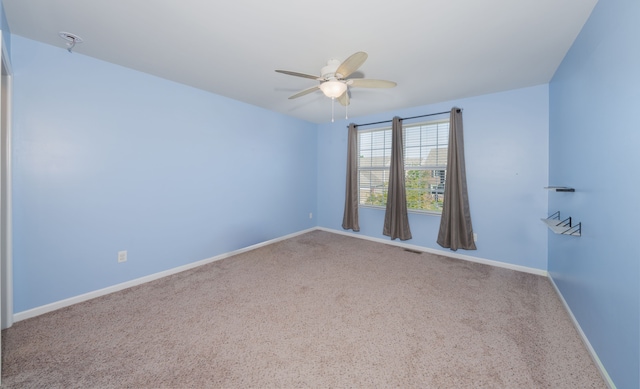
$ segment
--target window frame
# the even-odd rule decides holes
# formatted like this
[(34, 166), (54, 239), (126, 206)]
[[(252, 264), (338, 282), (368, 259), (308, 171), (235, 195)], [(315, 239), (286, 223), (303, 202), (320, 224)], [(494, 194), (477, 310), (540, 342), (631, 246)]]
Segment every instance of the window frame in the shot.
[[(441, 196), (443, 196), (446, 185), (446, 179), (448, 167), (447, 162), (448, 142), (450, 119), (446, 118), (407, 124), (403, 123), (402, 127), (403, 133), (404, 164), (405, 179), (409, 171), (415, 170), (430, 171), (432, 178), (439, 176), (442, 183), (436, 185), (443, 185)], [(387, 194), (388, 186), (388, 180), (390, 164), (391, 136), (391, 126), (385, 126), (376, 128), (361, 130), (358, 131), (358, 142), (357, 147), (359, 156), (357, 169), (358, 175), (358, 206), (361, 207), (379, 209), (385, 209), (386, 205), (380, 205), (363, 203), (362, 190), (366, 189), (361, 186), (362, 171), (382, 171), (384, 188), (383, 193)], [(407, 148), (418, 148), (421, 158), (428, 159), (427, 156), (422, 156), (423, 150), (440, 149), (445, 149), (444, 157), (440, 157), (435, 164), (425, 165), (407, 165)], [(435, 144), (426, 145), (420, 144), (407, 145), (407, 128), (413, 129), (425, 127), (437, 125), (435, 130), (436, 138)], [(383, 133), (382, 137), (385, 149), (373, 147), (373, 138), (370, 142), (370, 148), (364, 150), (364, 152), (369, 152), (369, 157), (372, 163), (368, 166), (360, 166), (364, 156), (362, 146), (362, 136), (374, 133)], [(410, 208), (408, 203), (407, 208), (408, 212), (422, 214), (435, 215), (440, 216), (442, 213), (442, 208), (439, 210), (433, 210), (414, 208)], [(382, 156), (373, 157), (373, 150), (382, 151)], [(373, 164), (374, 158), (381, 158), (382, 164)], [(446, 124), (446, 128), (439, 128), (441, 124)], [(370, 179), (368, 188), (374, 188), (371, 184)], [(445, 142), (440, 141), (440, 137), (447, 140)], [(444, 171), (444, 178), (441, 177), (441, 172)], [(372, 190), (369, 195), (370, 196), (375, 194)], [(383, 132), (388, 131), (388, 135)]]

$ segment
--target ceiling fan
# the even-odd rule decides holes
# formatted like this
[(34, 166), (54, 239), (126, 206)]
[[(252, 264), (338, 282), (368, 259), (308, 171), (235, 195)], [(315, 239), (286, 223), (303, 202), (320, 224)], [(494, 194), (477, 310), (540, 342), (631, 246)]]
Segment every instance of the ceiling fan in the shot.
[(349, 91), (349, 87), (380, 88), (391, 88), (397, 85), (395, 82), (383, 80), (356, 78), (348, 79), (350, 75), (360, 68), (367, 58), (368, 54), (364, 52), (356, 52), (342, 62), (334, 59), (329, 60), (326, 65), (321, 70), (321, 76), (317, 76), (296, 72), (284, 70), (275, 70), (276, 72), (294, 76), (317, 80), (319, 84), (303, 90), (289, 97), (289, 99), (294, 99), (314, 92), (320, 89), (328, 98), (337, 99), (344, 106), (348, 106), (350, 102)]

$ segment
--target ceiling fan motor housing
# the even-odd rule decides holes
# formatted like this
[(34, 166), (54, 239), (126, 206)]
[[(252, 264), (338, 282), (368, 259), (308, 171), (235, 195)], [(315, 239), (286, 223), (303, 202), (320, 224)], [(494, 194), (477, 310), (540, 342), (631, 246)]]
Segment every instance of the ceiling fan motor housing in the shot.
[(335, 73), (337, 69), (340, 65), (341, 61), (334, 59), (332, 59), (327, 62), (327, 65), (322, 68), (321, 71), (322, 79), (323, 77), (326, 81), (327, 80), (338, 77)]

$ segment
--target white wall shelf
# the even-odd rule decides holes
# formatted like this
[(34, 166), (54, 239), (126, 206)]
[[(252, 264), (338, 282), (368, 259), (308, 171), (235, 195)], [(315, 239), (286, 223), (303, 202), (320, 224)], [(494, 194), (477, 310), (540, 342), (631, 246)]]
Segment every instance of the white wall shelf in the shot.
[(572, 226), (572, 218), (570, 217), (562, 220), (560, 216), (560, 212), (559, 211), (546, 218), (541, 219), (554, 233), (559, 234), (575, 236), (581, 236), (581, 223), (576, 224)]

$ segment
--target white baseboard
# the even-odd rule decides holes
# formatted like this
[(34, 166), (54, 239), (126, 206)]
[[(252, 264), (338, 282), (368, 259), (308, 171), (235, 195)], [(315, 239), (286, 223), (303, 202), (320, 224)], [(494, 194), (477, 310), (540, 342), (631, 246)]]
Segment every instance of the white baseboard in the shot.
[(262, 247), (315, 230), (319, 230), (396, 246), (418, 251), (431, 253), (468, 261), (480, 263), (538, 275), (548, 276), (547, 272), (543, 270), (505, 263), (451, 252), (442, 251), (404, 243), (361, 235), (322, 227), (314, 227), (267, 241), (202, 260), (146, 276), (87, 293), (13, 314), (13, 321), (17, 322), (31, 318), (69, 306), (112, 293), (136, 286), (175, 274), (201, 266), (226, 258)]
[(615, 385), (596, 353), (582, 329), (565, 299), (550, 274), (548, 277), (556, 292), (562, 302), (572, 321), (591, 357), (594, 362), (599, 370), (602, 377), (610, 389), (616, 389)]
[(449, 257), (462, 260), (484, 264), (537, 275), (548, 276), (548, 271), (519, 265), (518, 265), (466, 255), (453, 252), (434, 249), (390, 240), (372, 237), (349, 232), (321, 227), (316, 227), (316, 229), (348, 236), (372, 241), (376, 242), (428, 253)]
[(16, 322), (31, 318), (69, 306), (112, 293), (139, 285), (172, 275), (201, 266), (226, 258), (262, 247), (306, 233), (316, 229), (312, 228), (290, 234), (243, 248), (202, 260), (167, 270), (108, 287), (41, 306), (13, 314), (13, 321)]

